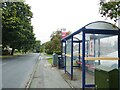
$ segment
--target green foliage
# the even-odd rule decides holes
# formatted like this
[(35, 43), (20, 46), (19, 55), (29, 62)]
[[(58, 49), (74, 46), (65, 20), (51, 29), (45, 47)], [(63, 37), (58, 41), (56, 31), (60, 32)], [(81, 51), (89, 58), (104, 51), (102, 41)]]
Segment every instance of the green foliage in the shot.
[(41, 45), (40, 48), (40, 52), (44, 52), (45, 43)]
[[(51, 36), (51, 40), (47, 42), (44, 44), (45, 50), (45, 51), (47, 54), (51, 54), (56, 53), (57, 54), (61, 54), (61, 43), (62, 35), (61, 31), (56, 31), (52, 33)], [(69, 35), (71, 33), (69, 32), (66, 34)]]
[(34, 46), (34, 50), (39, 53), (40, 52), (41, 42), (42, 41), (36, 40)]
[(61, 49), (57, 51), (52, 52), (57, 54), (60, 55), (61, 55)]
[(51, 40), (52, 44), (52, 48), (53, 52), (57, 52), (55, 53), (60, 52), (61, 52), (61, 31), (55, 31), (57, 32), (53, 32)]
[(3, 2), (2, 5), (2, 38), (3, 36), (2, 40), (3, 48), (7, 46), (10, 46), (12, 49), (12, 53), (11, 53), (12, 55), (15, 49), (22, 50), (25, 52), (26, 52), (33, 47), (33, 45), (35, 41), (35, 39), (33, 31), (33, 26), (31, 24), (31, 19), (33, 15), (31, 11), (30, 10), (30, 6), (29, 6), (23, 2)]
[(2, 8), (0, 6), (0, 17), (2, 17)]
[(103, 16), (111, 18), (109, 19), (114, 19), (115, 21), (119, 18), (117, 17), (120, 16), (120, 1), (111, 1), (104, 3), (100, 3), (100, 7), (101, 5), (100, 10), (100, 14)]
[(50, 41), (46, 42), (44, 48), (46, 53), (48, 54), (52, 54), (53, 52), (52, 47), (52, 43), (53, 42)]

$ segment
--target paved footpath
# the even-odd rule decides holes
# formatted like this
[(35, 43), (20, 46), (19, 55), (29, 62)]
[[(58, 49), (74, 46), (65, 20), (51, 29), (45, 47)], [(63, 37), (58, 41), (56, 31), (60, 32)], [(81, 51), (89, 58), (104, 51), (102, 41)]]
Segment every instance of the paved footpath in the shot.
[(37, 67), (31, 83), (30, 86), (30, 88), (71, 88), (67, 82), (65, 81), (56, 67), (52, 67), (51, 64), (49, 64), (44, 55), (42, 55), (40, 60), (38, 62), (38, 66)]

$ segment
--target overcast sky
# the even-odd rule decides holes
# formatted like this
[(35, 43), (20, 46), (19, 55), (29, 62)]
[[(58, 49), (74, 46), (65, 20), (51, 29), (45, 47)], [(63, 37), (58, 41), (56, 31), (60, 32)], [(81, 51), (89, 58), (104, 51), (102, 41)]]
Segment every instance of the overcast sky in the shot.
[(53, 31), (55, 31), (59, 28), (66, 28), (66, 31), (69, 31), (74, 32), (79, 29), (83, 27), (85, 25), (91, 22), (102, 20), (106, 20), (105, 19), (104, 17), (103, 19), (99, 13), (99, 0), (26, 0), (26, 3), (30, 5), (28, 6), (31, 6), (31, 9), (33, 13), (33, 16), (32, 23), (34, 27), (34, 31), (35, 35), (37, 38), (37, 40), (41, 40), (42, 44), (43, 43), (50, 40), (50, 35), (51, 35)]

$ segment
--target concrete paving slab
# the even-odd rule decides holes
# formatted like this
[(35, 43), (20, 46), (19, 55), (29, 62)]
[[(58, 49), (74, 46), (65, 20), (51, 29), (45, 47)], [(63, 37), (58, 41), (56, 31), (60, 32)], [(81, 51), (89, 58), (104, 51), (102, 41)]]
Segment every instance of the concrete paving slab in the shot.
[[(58, 71), (62, 74), (61, 75), (71, 86), (72, 87), (76, 90), (79, 90), (77, 89), (81, 90), (82, 88), (82, 72), (81, 68), (74, 68), (73, 72), (74, 72), (73, 76), (73, 80), (72, 81), (69, 74), (68, 76), (68, 74), (63, 71), (65, 70), (60, 70)], [(94, 74), (90, 72), (86, 72), (86, 84), (94, 84)], [(89, 89), (90, 90), (94, 90), (94, 88), (87, 88), (87, 90)]]
[(52, 67), (51, 64), (49, 64), (47, 60), (46, 60), (44, 56), (43, 56), (40, 61), (39, 60), (38, 67), (36, 69), (34, 76), (31, 83), (30, 88), (71, 88), (69, 85), (63, 78), (60, 74), (57, 68), (56, 67)]
[[(42, 89), (47, 88), (62, 88), (60, 89), (64, 88), (64, 90), (68, 88), (72, 90), (82, 90), (82, 72), (80, 68), (74, 68), (74, 73), (73, 80), (71, 80), (70, 76), (66, 73), (65, 73), (63, 69), (59, 69), (56, 67), (52, 67), (52, 65), (46, 60), (47, 58), (43, 55), (42, 54), (40, 61), (39, 59), (38, 65), (35, 72), (34, 76), (31, 83), (30, 88), (44, 88)], [(86, 79), (87, 77), (86, 81), (88, 84), (92, 84), (93, 83), (94, 85), (94, 75), (91, 75), (93, 74), (87, 72), (86, 75)]]

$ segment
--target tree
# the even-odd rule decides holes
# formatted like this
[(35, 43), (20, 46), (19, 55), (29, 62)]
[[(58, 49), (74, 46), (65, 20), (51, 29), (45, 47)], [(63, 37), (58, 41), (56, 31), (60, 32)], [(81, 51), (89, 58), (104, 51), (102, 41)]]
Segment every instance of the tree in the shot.
[(35, 41), (35, 39), (33, 31), (33, 26), (31, 24), (31, 19), (33, 15), (31, 11), (30, 10), (30, 6), (29, 6), (23, 2), (3, 2), (2, 5), (2, 12), (3, 10), (2, 15), (2, 36), (3, 36), (2, 40), (2, 44), (3, 48), (7, 46), (7, 45), (11, 47), (12, 49), (11, 55), (13, 55), (15, 49), (19, 49), (19, 50), (21, 49), (25, 51), (25, 52), (29, 50), (33, 45)]
[[(48, 54), (58, 53), (56, 54), (61, 54), (61, 44), (62, 34), (61, 30), (56, 30), (58, 31), (54, 31), (51, 35), (51, 37), (50, 35), (51, 40), (43, 44), (42, 44), (41, 48), (45, 48), (43, 49), (45, 50), (41, 49), (42, 51), (46, 50), (44, 51)], [(70, 31), (66, 32), (66, 35), (69, 35), (70, 33)]]
[(41, 42), (40, 40), (36, 40), (34, 45), (34, 49), (38, 54), (40, 52)]
[[(51, 47), (53, 51), (53, 53), (61, 54), (61, 43), (62, 35), (62, 31), (56, 30), (58, 31), (56, 31), (51, 34), (51, 38), (52, 46)], [(66, 31), (66, 36), (70, 34), (70, 31), (68, 31), (67, 33)]]
[(54, 53), (53, 52), (52, 47), (52, 43), (53, 42), (49, 41), (44, 44), (45, 45), (44, 48), (45, 49), (45, 53), (50, 54)]
[(40, 47), (40, 52), (45, 52), (45, 43), (43, 43)]
[(115, 22), (119, 19), (118, 16), (120, 16), (120, 1), (110, 1), (108, 2), (101, 2), (100, 5), (100, 13), (101, 15), (114, 20)]

